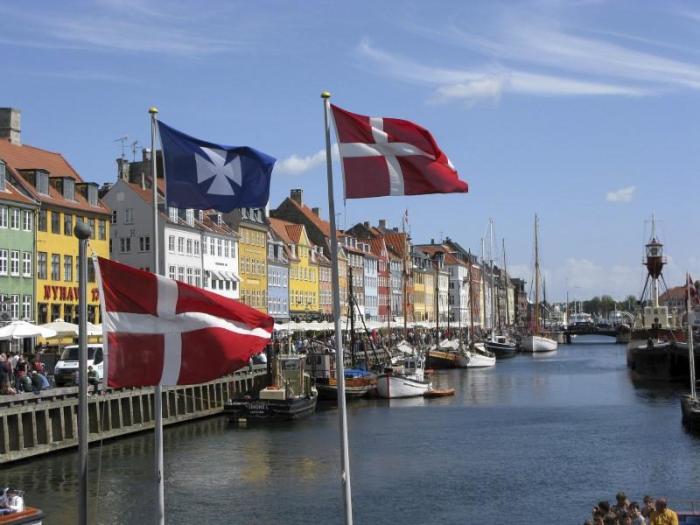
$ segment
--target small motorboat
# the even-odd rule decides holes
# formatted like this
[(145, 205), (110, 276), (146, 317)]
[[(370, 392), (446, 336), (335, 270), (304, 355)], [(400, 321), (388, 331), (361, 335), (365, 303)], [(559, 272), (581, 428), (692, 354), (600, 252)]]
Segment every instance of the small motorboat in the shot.
[(439, 389), (432, 389), (432, 388), (425, 392), (423, 396), (426, 398), (430, 398), (447, 397), (455, 395), (455, 388)]
[(497, 335), (484, 342), (485, 349), (494, 354), (497, 359), (503, 359), (513, 357), (517, 354), (517, 346), (515, 342), (510, 340), (504, 335)]
[(487, 350), (484, 343), (473, 343), (466, 352), (468, 360), (467, 368), (486, 368), (496, 366), (496, 356)]
[(9, 488), (5, 488), (0, 495), (0, 525), (42, 525), (45, 516), (41, 510), (31, 507), (25, 506), (24, 501), (24, 492), (20, 490)]

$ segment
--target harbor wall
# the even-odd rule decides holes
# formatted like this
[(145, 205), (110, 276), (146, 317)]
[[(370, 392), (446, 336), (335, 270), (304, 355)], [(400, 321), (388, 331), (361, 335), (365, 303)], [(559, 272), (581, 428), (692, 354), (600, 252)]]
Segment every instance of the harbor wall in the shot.
[[(45, 390), (38, 395), (28, 394), (0, 397), (0, 465), (78, 446), (78, 402), (77, 387)], [(209, 383), (185, 386), (164, 387), (162, 391), (163, 423), (169, 425), (210, 416), (221, 413), (225, 402), (235, 393), (262, 388), (265, 380), (266, 365), (257, 365), (251, 369), (247, 368)], [(152, 429), (154, 425), (154, 389), (150, 387), (114, 390), (107, 390), (100, 395), (88, 397), (89, 441), (93, 442), (127, 435)]]

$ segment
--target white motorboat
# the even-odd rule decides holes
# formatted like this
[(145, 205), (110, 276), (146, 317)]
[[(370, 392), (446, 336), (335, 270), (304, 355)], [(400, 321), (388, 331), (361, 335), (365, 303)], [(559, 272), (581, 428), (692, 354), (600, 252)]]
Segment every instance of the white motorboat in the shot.
[(496, 356), (485, 348), (484, 343), (476, 343), (466, 350), (466, 356), (468, 360), (467, 368), (484, 368), (496, 366)]
[(555, 351), (558, 349), (558, 345), (557, 341), (550, 338), (538, 335), (529, 335), (522, 338), (521, 343), (521, 351), (534, 353)]
[(380, 374), (377, 379), (377, 392), (380, 397), (389, 399), (415, 397), (423, 396), (431, 387), (431, 383), (424, 380), (424, 365), (422, 357), (406, 357), (397, 365), (385, 368), (384, 373)]

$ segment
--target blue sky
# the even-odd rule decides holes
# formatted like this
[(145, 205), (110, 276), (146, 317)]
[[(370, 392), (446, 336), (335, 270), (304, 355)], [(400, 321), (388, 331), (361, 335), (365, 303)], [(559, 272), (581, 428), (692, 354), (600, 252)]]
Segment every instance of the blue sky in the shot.
[(471, 188), (469, 194), (343, 201), (336, 170), (337, 203), (340, 225), (384, 218), (396, 224), (407, 207), (414, 241), (425, 242), (448, 235), (476, 252), (490, 216), (495, 220), (497, 239), (505, 237), (512, 272), (529, 279), (532, 256), (532, 217), (540, 214), (542, 254), (549, 297), (586, 296), (607, 292), (619, 297), (640, 292), (644, 275), (641, 262), (646, 220), (655, 212), (668, 256), (667, 282), (679, 283), (686, 269), (700, 277), (698, 178), (700, 171), (700, 97), (700, 6), (690, 2), (599, 1), (439, 2), (277, 2), (102, 0), (75, 2), (4, 0), (0, 3), (0, 65), (3, 81), (0, 104), (22, 109), (23, 142), (63, 153), (86, 179), (102, 182), (114, 180), (121, 135), (148, 145), (148, 106), (158, 105), (162, 120), (186, 132), (214, 142), (253, 146), (280, 159), (273, 175), (271, 206), (275, 206), (295, 187), (304, 188), (304, 201), (327, 212), (320, 91), (331, 90), (334, 103), (358, 113), (406, 118), (429, 128)]

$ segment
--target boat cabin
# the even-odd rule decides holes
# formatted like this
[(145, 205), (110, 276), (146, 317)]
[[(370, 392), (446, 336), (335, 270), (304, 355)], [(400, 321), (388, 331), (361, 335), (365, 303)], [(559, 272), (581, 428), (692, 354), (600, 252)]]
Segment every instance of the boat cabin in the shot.
[(274, 384), (262, 389), (259, 394), (259, 399), (278, 400), (285, 400), (300, 396), (308, 395), (311, 387), (309, 375), (305, 373), (305, 356), (293, 355), (278, 355), (273, 359), (272, 366), (273, 370)]

